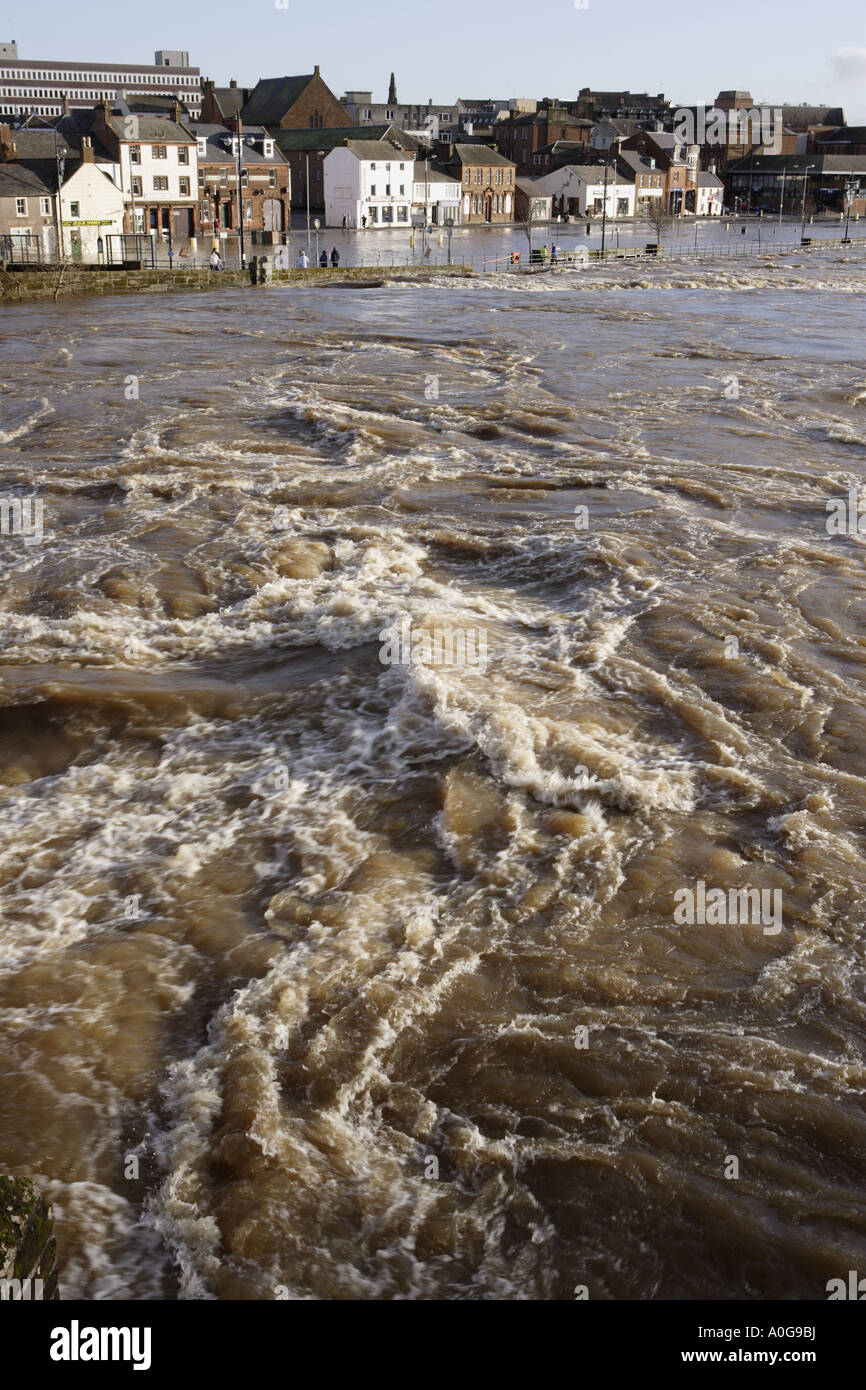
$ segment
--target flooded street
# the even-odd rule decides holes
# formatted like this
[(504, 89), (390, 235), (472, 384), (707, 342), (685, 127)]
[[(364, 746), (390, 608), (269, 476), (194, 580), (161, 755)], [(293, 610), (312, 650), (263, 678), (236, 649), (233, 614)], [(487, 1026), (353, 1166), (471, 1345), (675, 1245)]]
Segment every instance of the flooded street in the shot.
[[(63, 1298), (568, 1300), (582, 1287), (591, 1299), (824, 1299), (826, 1281), (866, 1267), (864, 926), (866, 922), (866, 533), (829, 523), (864, 485), (863, 249), (745, 263), (604, 265), (583, 273), (347, 288), (273, 287), (5, 307), (0, 318), (0, 499), (41, 498), (43, 535), (0, 535), (0, 884), (0, 1171), (36, 1177), (55, 1207)], [(411, 633), (483, 633), (485, 661), (382, 661), (406, 623)], [(757, 890), (782, 909), (773, 919), (681, 920), (697, 889)]]

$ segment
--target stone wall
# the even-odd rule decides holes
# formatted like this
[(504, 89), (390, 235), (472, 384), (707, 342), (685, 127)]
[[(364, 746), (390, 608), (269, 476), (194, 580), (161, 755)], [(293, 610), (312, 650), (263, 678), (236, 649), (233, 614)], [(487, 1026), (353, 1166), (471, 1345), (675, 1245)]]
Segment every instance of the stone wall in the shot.
[[(14, 271), (0, 269), (0, 302), (10, 303), (88, 295), (151, 293), (223, 289), (229, 287), (252, 288), (249, 271), (171, 270), (100, 270), (77, 267), (67, 269), (62, 276), (56, 271)], [(423, 279), (435, 275), (469, 275), (465, 267), (407, 266), (383, 266), (373, 267), (319, 268), (278, 270), (273, 272), (273, 282), (322, 285), (334, 282), (342, 284), (353, 282), (381, 283), (385, 279)]]
[(1, 1177), (0, 1182), (0, 1300), (17, 1299), (59, 1299), (53, 1214), (49, 1205), (32, 1180)]
[[(251, 287), (249, 271), (171, 270), (127, 270), (93, 271), (82, 268), (68, 269), (62, 276), (52, 271), (0, 271), (0, 300), (7, 302), (22, 302), (38, 299), (49, 299), (79, 295), (145, 293), (222, 289), (228, 287)], [(273, 283), (327, 284), (357, 281), (379, 283), (386, 279), (423, 279), (435, 275), (449, 274), (462, 276), (470, 273), (463, 267), (408, 266), (383, 267), (318, 268), (278, 270), (273, 272)]]

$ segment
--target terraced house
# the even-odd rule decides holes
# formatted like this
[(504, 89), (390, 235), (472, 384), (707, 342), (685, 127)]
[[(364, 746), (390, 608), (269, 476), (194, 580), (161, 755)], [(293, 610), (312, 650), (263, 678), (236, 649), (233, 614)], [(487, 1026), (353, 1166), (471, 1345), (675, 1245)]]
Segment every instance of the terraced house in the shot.
[[(198, 219), (202, 234), (214, 237), (236, 231), (242, 215), (244, 232), (280, 234), (289, 227), (291, 190), (289, 164), (275, 145), (274, 138), (261, 126), (239, 126), (198, 123), (194, 128), (197, 141), (198, 169)], [(238, 160), (239, 148), (241, 156), (240, 189), (238, 185)]]
[(437, 149), (437, 162), (456, 178), (461, 186), (463, 225), (500, 224), (513, 222), (515, 214), (516, 167), (513, 161), (486, 146), (478, 144), (450, 144)]

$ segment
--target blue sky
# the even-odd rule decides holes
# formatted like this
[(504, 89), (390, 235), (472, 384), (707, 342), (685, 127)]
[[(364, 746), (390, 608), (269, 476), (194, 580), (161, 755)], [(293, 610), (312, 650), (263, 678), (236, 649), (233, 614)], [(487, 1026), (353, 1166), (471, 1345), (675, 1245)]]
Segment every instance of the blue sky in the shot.
[(722, 88), (748, 88), (756, 100), (844, 104), (849, 121), (866, 117), (863, 68), (866, 39), (863, 0), (838, 0), (824, 7), (807, 0), (725, 0), (653, 4), (645, 0), (554, 0), (532, 5), (523, 0), (437, 0), (432, 4), (399, 5), (389, 0), (156, 0), (140, 5), (108, 0), (48, 1), (8, 13), (0, 39), (17, 39), (21, 57), (152, 62), (155, 48), (187, 49), (192, 63), (224, 85), (231, 76), (249, 86), (259, 77), (311, 71), (315, 62), (338, 97), (348, 88), (373, 89), (376, 100), (385, 101), (390, 70), (396, 70), (400, 101), (469, 97), (552, 96), (573, 99), (581, 86), (660, 92), (678, 102), (709, 100)]

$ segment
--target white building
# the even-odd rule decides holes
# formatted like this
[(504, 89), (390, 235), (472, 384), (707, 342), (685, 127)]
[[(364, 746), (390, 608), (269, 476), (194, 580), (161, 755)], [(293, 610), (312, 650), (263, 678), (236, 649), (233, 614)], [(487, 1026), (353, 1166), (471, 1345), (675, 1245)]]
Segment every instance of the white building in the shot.
[(448, 172), (418, 160), (414, 166), (413, 200), (413, 212), (424, 213), (428, 225), (443, 226), (447, 217), (453, 218), (454, 226), (461, 226), (462, 216), (461, 184)]
[(722, 180), (712, 171), (699, 171), (696, 192), (696, 215), (701, 216), (721, 216), (723, 209), (724, 187)]
[(16, 43), (12, 42), (0, 44), (0, 115), (12, 116), (34, 114), (48, 116), (62, 114), (66, 100), (71, 108), (90, 108), (98, 100), (113, 101), (124, 94), (167, 94), (176, 96), (187, 105), (193, 118), (200, 113), (202, 98), (200, 70), (189, 65), (189, 55), (186, 51), (160, 50), (155, 53), (153, 65), (121, 63), (55, 61), (19, 58)]
[(121, 234), (124, 229), (124, 199), (121, 191), (107, 174), (93, 164), (89, 143), (83, 147), (84, 160), (62, 186), (60, 196), (62, 235), (64, 253), (75, 261), (97, 263), (106, 246), (105, 237), (111, 234)]
[(335, 147), (323, 161), (324, 177), (325, 225), (335, 227), (345, 224), (353, 228), (393, 226), (410, 228), (415, 179), (415, 164), (413, 156), (390, 141), (349, 140), (343, 145)]
[(577, 216), (596, 215), (601, 216), (606, 204), (606, 215), (610, 218), (634, 216), (635, 203), (635, 184), (616, 171), (613, 165), (608, 166), (605, 180), (605, 166), (580, 165), (570, 164), (532, 180), (533, 189), (540, 194), (553, 195), (553, 214)]

